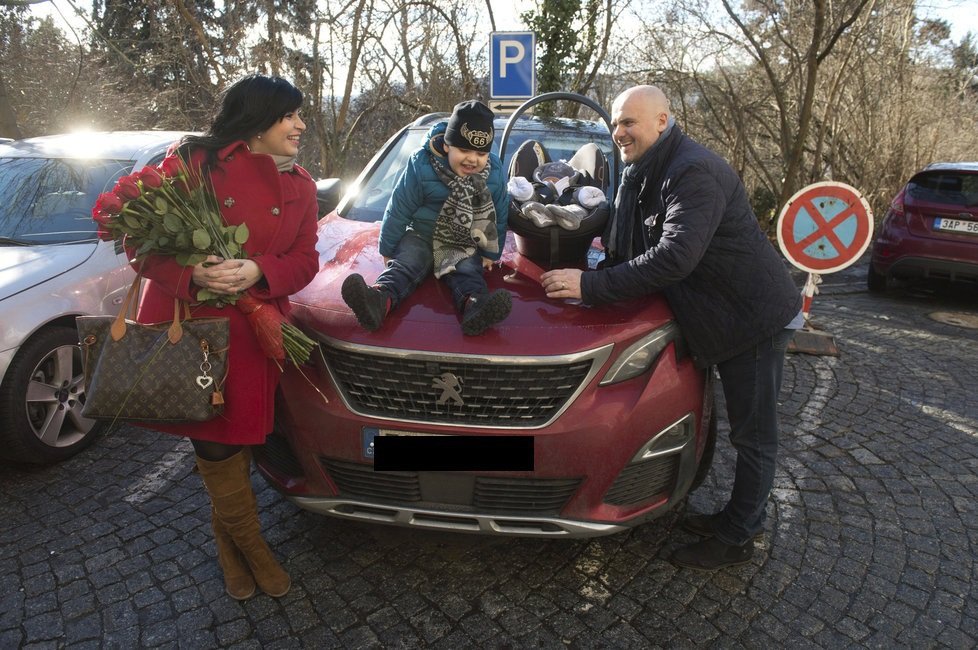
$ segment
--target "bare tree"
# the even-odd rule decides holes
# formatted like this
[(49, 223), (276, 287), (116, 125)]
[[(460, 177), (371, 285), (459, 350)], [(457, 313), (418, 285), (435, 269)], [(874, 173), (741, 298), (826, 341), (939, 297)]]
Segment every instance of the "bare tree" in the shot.
[(684, 0), (653, 16), (639, 14), (643, 29), (638, 48), (625, 57), (624, 79), (662, 84), (674, 99), (674, 107), (687, 130), (725, 155), (743, 177), (763, 225), (771, 230), (780, 207), (802, 185), (822, 179), (844, 180), (864, 190), (879, 213), (912, 171), (966, 142), (973, 150), (978, 143), (974, 125), (978, 112), (973, 97), (962, 91), (966, 71), (948, 72), (953, 51), (948, 32), (917, 18), (916, 0), (853, 0), (832, 4), (814, 0), (760, 0), (737, 6), (725, 0), (717, 13), (708, 1)]

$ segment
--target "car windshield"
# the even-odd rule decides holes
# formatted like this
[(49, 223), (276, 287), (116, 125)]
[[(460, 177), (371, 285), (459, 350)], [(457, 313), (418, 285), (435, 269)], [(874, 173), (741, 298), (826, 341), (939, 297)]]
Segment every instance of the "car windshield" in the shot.
[(913, 198), (922, 201), (971, 207), (978, 206), (978, 174), (946, 170), (936, 172), (929, 172), (917, 176), (909, 183), (908, 191)]
[[(368, 222), (381, 220), (396, 181), (413, 152), (420, 148), (428, 131), (426, 127), (422, 129), (406, 129), (375, 167), (369, 178), (365, 180), (359, 192), (342, 210), (342, 216), (352, 220)], [(573, 129), (568, 126), (541, 129), (538, 125), (535, 131), (514, 129), (510, 134), (503, 163), (504, 169), (508, 169), (510, 159), (524, 141), (534, 138), (544, 144), (551, 160), (569, 160), (583, 144), (594, 142), (602, 149), (609, 160), (614, 156), (611, 139), (606, 130), (602, 132), (594, 129)], [(498, 154), (500, 136), (493, 144), (493, 151)], [(503, 129), (497, 129), (497, 134), (501, 134)]]
[(133, 161), (4, 157), (0, 161), (0, 245), (26, 245), (71, 243), (94, 240), (97, 226), (91, 217), (91, 209), (99, 194), (110, 189), (118, 178), (133, 168)]

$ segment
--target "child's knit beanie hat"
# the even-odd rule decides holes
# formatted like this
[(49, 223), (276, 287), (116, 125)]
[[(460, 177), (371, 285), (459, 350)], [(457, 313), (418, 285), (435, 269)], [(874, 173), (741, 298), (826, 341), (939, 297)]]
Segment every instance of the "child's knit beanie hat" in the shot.
[(444, 142), (451, 146), (483, 152), (490, 152), (494, 136), (493, 122), (494, 114), (491, 109), (481, 102), (474, 100), (468, 100), (460, 103), (455, 106), (452, 114), (448, 121), (444, 137)]

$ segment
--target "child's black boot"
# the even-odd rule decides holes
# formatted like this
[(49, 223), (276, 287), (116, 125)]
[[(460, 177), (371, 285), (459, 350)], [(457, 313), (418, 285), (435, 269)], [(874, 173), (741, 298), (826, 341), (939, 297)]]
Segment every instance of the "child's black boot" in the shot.
[(342, 298), (351, 309), (362, 327), (370, 332), (379, 329), (390, 307), (390, 300), (386, 291), (380, 288), (367, 285), (362, 276), (358, 274), (352, 274), (344, 280), (341, 290)]
[(506, 318), (510, 314), (512, 299), (510, 293), (503, 289), (499, 289), (489, 294), (476, 294), (469, 296), (465, 303), (462, 315), (462, 328), (463, 334), (471, 336), (480, 334), (490, 327)]

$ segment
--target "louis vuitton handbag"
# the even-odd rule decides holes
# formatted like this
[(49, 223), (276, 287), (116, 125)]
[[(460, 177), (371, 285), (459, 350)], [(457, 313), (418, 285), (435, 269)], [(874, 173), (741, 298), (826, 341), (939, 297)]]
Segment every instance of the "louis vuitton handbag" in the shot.
[(76, 319), (82, 354), (87, 397), (81, 414), (89, 418), (127, 421), (160, 422), (206, 421), (222, 413), (224, 404), (222, 390), (227, 374), (227, 353), (229, 346), (229, 319), (225, 317), (191, 318), (188, 305), (175, 299), (173, 321), (153, 324), (141, 324), (127, 318), (130, 308), (135, 309), (134, 300), (140, 280), (138, 275), (129, 290), (117, 316), (83, 316)]

